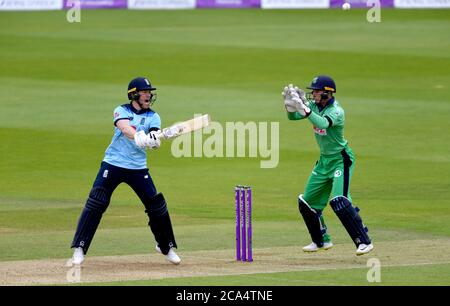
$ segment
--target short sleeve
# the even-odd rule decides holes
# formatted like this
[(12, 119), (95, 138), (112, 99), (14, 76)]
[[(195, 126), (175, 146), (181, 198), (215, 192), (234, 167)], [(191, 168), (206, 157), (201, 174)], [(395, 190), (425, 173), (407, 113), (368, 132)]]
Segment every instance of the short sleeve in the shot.
[(336, 107), (334, 108), (324, 116), (325, 118), (329, 119), (329, 122), (331, 119), (331, 123), (330, 126), (341, 126), (344, 124), (345, 118), (344, 110), (340, 107)]
[(118, 107), (114, 109), (113, 120), (115, 126), (117, 122), (118, 121), (122, 119), (129, 119), (129, 115), (127, 111), (124, 107), (120, 106), (118, 106)]
[(154, 113), (151, 119), (149, 127), (149, 130), (161, 129), (161, 119), (159, 115), (160, 114)]

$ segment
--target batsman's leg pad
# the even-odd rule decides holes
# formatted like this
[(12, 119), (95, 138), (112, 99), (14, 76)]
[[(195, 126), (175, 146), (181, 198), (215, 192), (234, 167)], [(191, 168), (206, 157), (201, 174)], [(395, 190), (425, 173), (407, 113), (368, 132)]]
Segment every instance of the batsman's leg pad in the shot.
[(319, 247), (323, 247), (323, 236), (327, 229), (323, 227), (320, 219), (322, 212), (321, 210), (316, 210), (310, 207), (308, 203), (303, 199), (303, 195), (299, 195), (298, 201), (300, 214), (301, 214), (307, 227), (313, 242)]
[(364, 244), (370, 244), (371, 241), (368, 235), (368, 231), (367, 227), (365, 227), (359, 214), (359, 208), (353, 207), (351, 203), (347, 198), (342, 196), (339, 196), (334, 198), (330, 201), (330, 205), (336, 214), (354, 242), (356, 246), (358, 246), (363, 243)]
[(166, 202), (162, 193), (159, 193), (144, 203), (146, 210), (145, 212), (149, 215), (149, 225), (157, 243), (163, 254), (167, 255), (171, 247), (177, 247), (169, 214)]
[(94, 187), (91, 191), (87, 200), (84, 208), (79, 219), (77, 228), (72, 244), (71, 248), (78, 247), (82, 247), (85, 254), (86, 254), (89, 248), (91, 242), (100, 222), (102, 215), (108, 206), (110, 199), (110, 193), (107, 189), (100, 187)]

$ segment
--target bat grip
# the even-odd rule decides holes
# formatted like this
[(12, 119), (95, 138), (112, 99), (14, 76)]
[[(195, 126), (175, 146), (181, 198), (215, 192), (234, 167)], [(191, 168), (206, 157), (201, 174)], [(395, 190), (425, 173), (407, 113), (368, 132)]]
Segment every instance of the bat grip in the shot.
[(180, 127), (176, 126), (170, 126), (172, 127), (165, 128), (156, 135), (157, 138), (160, 139), (162, 138), (167, 139), (173, 138), (181, 134), (181, 130)]
[(160, 130), (159, 130), (154, 134), (157, 139), (161, 139), (164, 138), (164, 135), (162, 131)]

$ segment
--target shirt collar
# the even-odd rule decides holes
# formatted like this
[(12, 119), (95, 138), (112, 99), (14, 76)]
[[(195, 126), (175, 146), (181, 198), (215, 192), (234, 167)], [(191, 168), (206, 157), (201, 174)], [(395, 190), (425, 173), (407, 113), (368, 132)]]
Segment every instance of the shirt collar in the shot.
[(132, 102), (130, 102), (129, 107), (130, 105), (130, 109), (134, 112), (132, 113), (138, 114), (142, 114), (147, 112), (150, 111), (145, 109), (137, 110), (132, 104)]
[(335, 98), (333, 96), (327, 103), (324, 107), (322, 107), (319, 105), (318, 104), (319, 111), (321, 111), (327, 107), (327, 106), (331, 105), (335, 102)]

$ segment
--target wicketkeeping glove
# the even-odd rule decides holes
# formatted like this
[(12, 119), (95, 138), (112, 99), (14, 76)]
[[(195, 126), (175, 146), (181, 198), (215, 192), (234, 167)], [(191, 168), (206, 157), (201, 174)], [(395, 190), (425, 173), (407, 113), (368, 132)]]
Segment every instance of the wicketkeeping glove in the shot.
[(287, 111), (290, 112), (295, 112), (297, 111), (296, 102), (293, 101), (290, 94), (290, 88), (289, 86), (293, 86), (291, 84), (288, 86), (285, 86), (283, 92), (282, 90), (282, 94), (284, 101), (284, 105)]
[[(295, 102), (295, 107), (300, 114), (304, 117), (305, 117), (309, 116), (311, 112), (310, 108), (306, 105), (307, 102), (305, 92), (297, 87), (293, 87), (292, 85), (289, 85), (288, 89), (289, 89), (288, 95), (289, 95), (291, 100)], [(301, 94), (302, 96), (299, 95)]]
[(306, 106), (307, 103), (307, 100), (305, 91), (304, 90), (299, 88), (300, 87), (295, 86), (294, 88), (295, 90), (298, 94), (300, 98)]

